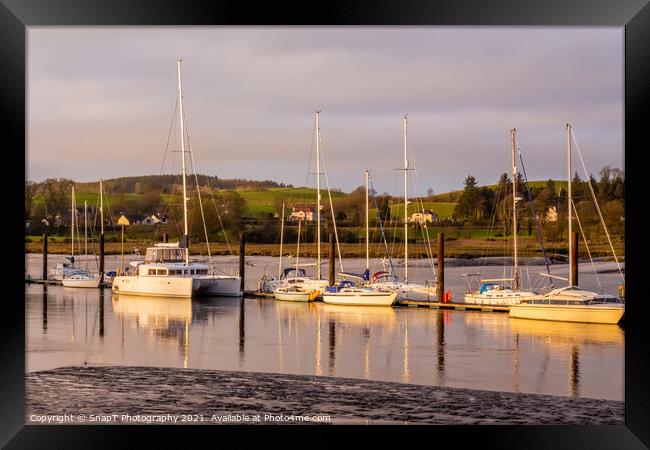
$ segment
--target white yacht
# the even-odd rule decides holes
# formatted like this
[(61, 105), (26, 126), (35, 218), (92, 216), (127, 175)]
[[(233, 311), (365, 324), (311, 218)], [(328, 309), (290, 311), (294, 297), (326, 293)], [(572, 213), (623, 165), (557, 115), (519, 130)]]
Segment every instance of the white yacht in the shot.
[(189, 297), (193, 294), (202, 295), (227, 296), (241, 296), (241, 278), (237, 276), (221, 275), (210, 273), (210, 268), (207, 264), (189, 261), (189, 250), (188, 227), (185, 136), (181, 68), (181, 60), (177, 61), (180, 131), (181, 137), (183, 200), (184, 235), (179, 243), (159, 243), (152, 247), (147, 248), (144, 261), (136, 261), (129, 263), (133, 270), (133, 274), (116, 276), (113, 280), (112, 288), (114, 292), (143, 295), (180, 297)]
[(509, 313), (510, 317), (516, 318), (587, 323), (616, 324), (622, 319), (625, 311), (625, 305), (623, 301), (613, 295), (596, 293), (583, 290), (576, 286), (568, 287), (556, 289), (545, 295), (537, 297), (511, 307)]
[(293, 287), (301, 289), (305, 291), (317, 290), (323, 292), (327, 284), (327, 280), (319, 280), (308, 275), (304, 268), (287, 267), (282, 271), (282, 275), (278, 278), (266, 279), (263, 278), (260, 282), (259, 287), (260, 292), (268, 293), (272, 293), (280, 288), (288, 288)]
[[(612, 295), (592, 292), (581, 289), (574, 278), (573, 268), (569, 267), (568, 286), (553, 290), (548, 293), (510, 307), (509, 316), (515, 318), (588, 323), (616, 324), (623, 318), (625, 310), (624, 301)], [(572, 124), (566, 124), (566, 132), (568, 159), (568, 226), (569, 248), (569, 262), (577, 261), (577, 248), (573, 246), (572, 217), (575, 208), (572, 198), (571, 144), (572, 130)], [(601, 221), (609, 238), (602, 215)], [(618, 266), (618, 260), (614, 252), (615, 259)], [(561, 277), (551, 276), (555, 278)]]
[(403, 120), (403, 143), (404, 165), (403, 172), (404, 170), (404, 273), (402, 281), (392, 272), (388, 277), (384, 276), (378, 277), (379, 274), (386, 275), (385, 273), (378, 273), (374, 275), (369, 287), (384, 290), (396, 290), (398, 299), (403, 300), (407, 299), (421, 301), (437, 301), (437, 282), (414, 283), (409, 281), (408, 274), (408, 206), (409, 202), (408, 197), (408, 171), (413, 170), (409, 163), (407, 149), (408, 123), (408, 115), (405, 114)]
[(328, 287), (323, 294), (323, 301), (328, 304), (365, 306), (391, 306), (394, 302), (398, 294), (398, 291), (386, 291), (375, 288), (359, 287), (348, 281), (343, 281), (336, 287)]
[(322, 290), (307, 290), (300, 287), (294, 286), (288, 286), (284, 287), (279, 287), (273, 291), (274, 297), (277, 300), (285, 301), (304, 302), (314, 301), (317, 296), (321, 294)]
[(538, 295), (533, 292), (519, 289), (519, 271), (517, 227), (517, 203), (522, 199), (517, 194), (517, 167), (515, 155), (516, 145), (516, 129), (511, 129), (512, 178), (512, 186), (513, 190), (512, 199), (512, 227), (514, 259), (513, 278), (491, 279), (481, 279), (481, 284), (478, 290), (471, 290), (467, 281), (468, 277), (479, 275), (480, 274), (468, 274), (464, 275), (467, 287), (463, 303), (485, 305), (506, 306), (510, 306), (521, 303), (523, 301), (533, 299)]

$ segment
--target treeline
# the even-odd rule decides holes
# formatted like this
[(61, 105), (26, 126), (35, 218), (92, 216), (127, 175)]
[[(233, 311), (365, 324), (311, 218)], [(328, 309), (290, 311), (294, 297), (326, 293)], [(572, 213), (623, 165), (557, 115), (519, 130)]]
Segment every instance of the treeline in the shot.
[[(621, 170), (606, 166), (600, 171), (598, 180), (591, 174), (588, 180), (582, 180), (576, 172), (572, 180), (572, 195), (575, 211), (587, 238), (593, 238), (602, 233), (597, 207), (593, 200), (594, 195), (609, 231), (622, 236), (624, 232), (625, 200), (625, 185), (624, 174)], [(464, 179), (464, 188), (460, 193), (454, 212), (454, 219), (461, 222), (468, 228), (474, 225), (500, 227), (506, 235), (511, 233), (512, 225), (513, 191), (511, 179), (505, 172), (493, 187), (480, 186), (475, 176), (469, 175)], [(517, 182), (517, 205), (519, 230), (525, 227), (531, 235), (536, 220), (541, 225), (546, 240), (560, 240), (566, 232), (568, 211), (568, 194), (566, 186), (559, 186), (554, 180), (548, 180), (544, 186), (528, 186), (519, 172)]]
[[(181, 175), (176, 174), (174, 175), (153, 175), (129, 177), (123, 177), (103, 180), (104, 189), (106, 193), (129, 193), (144, 194), (152, 192), (166, 194), (172, 193), (175, 187), (182, 183)], [(200, 186), (207, 186), (217, 189), (235, 189), (242, 188), (261, 189), (283, 187), (292, 187), (292, 185), (269, 180), (252, 180), (236, 178), (232, 179), (226, 179), (216, 176), (196, 174)], [(76, 183), (80, 190), (89, 191), (97, 191), (99, 187), (99, 182), (92, 182), (90, 183)], [(194, 175), (188, 175), (189, 182), (191, 186), (195, 186), (195, 182)]]

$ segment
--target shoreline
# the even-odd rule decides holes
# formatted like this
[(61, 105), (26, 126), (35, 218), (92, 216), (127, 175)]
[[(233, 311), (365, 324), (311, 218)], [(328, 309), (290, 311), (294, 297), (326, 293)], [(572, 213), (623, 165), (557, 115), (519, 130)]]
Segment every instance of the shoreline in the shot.
[[(512, 258), (512, 247), (504, 247), (503, 242), (468, 240), (445, 240), (445, 259), (481, 259), (488, 257)], [(267, 244), (247, 243), (245, 248), (246, 256), (280, 256), (278, 244)], [(342, 259), (353, 258), (365, 258), (365, 247), (359, 244), (349, 244), (345, 243), (340, 245)], [(232, 243), (230, 248), (225, 244), (210, 244), (210, 253), (214, 256), (238, 256), (239, 243)], [(566, 262), (568, 250), (564, 245), (547, 249), (546, 255), (552, 262)], [(136, 249), (143, 255), (146, 248), (152, 246), (153, 242), (124, 242), (124, 256), (133, 256)], [(70, 243), (49, 241), (48, 246), (48, 255), (70, 255)], [(543, 264), (543, 253), (534, 245), (522, 245), (519, 249), (519, 256), (523, 258), (540, 258)], [(409, 258), (418, 259), (426, 259), (429, 251), (428, 247), (422, 244), (409, 244)], [(604, 248), (601, 243), (591, 248), (591, 256), (595, 259), (614, 260), (608, 247)], [(316, 244), (311, 243), (307, 244), (302, 243), (300, 247), (300, 257), (316, 258), (317, 254)], [(204, 244), (190, 244), (190, 256), (208, 256), (208, 247)], [(25, 247), (25, 254), (42, 254), (42, 242), (26, 242)], [(121, 255), (121, 243), (107, 242), (105, 246), (105, 255)], [(397, 259), (404, 257), (403, 248), (396, 245), (391, 251), (391, 256)], [(384, 255), (384, 250), (375, 244), (371, 248), (371, 255)], [(625, 254), (623, 245), (619, 248), (615, 246), (618, 257), (623, 262)], [(286, 247), (282, 255), (295, 254), (295, 245)], [(328, 257), (327, 243), (322, 243), (322, 250), (323, 259)], [(579, 253), (580, 259), (588, 260), (588, 255), (584, 250)], [(97, 251), (97, 245), (89, 245), (89, 254)], [(433, 254), (435, 259), (437, 246), (432, 243)]]
[[(624, 425), (624, 402), (620, 401), (419, 385), (336, 377), (255, 372), (127, 366), (71, 366), (26, 374), (26, 424), (45, 424), (40, 417), (70, 414), (69, 424), (130, 424), (129, 416), (176, 416), (191, 415), (191, 424), (242, 424), (247, 423), (278, 424), (278, 417), (294, 417), (294, 421), (282, 419), (282, 424), (303, 423), (296, 416), (329, 417), (330, 421), (320, 420), (320, 424), (441, 424), (458, 425), (481, 424), (617, 424)], [(91, 421), (90, 416), (105, 417), (104, 421)], [(259, 421), (244, 418), (262, 416)], [(266, 414), (277, 419), (263, 419)]]

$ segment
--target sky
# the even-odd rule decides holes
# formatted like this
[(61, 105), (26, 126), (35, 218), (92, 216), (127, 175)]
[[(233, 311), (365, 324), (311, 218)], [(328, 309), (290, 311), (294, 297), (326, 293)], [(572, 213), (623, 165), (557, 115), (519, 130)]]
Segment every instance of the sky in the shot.
[(624, 169), (624, 28), (583, 27), (228, 27), (29, 27), (27, 35), (27, 180), (38, 181), (57, 176), (85, 182), (124, 176), (178, 173), (178, 153), (166, 149), (177, 97), (176, 60), (182, 57), (184, 102), (196, 172), (227, 178), (270, 179), (299, 186), (314, 185), (314, 112), (321, 109), (320, 126), (324, 162), (330, 186), (347, 192), (364, 183), (363, 171), (370, 168), (374, 187), (378, 192), (402, 193), (403, 159), (403, 114), (408, 113), (408, 148), (415, 167), (410, 190), (423, 195), (430, 187), (436, 194), (460, 188), (467, 174), (475, 176), (480, 184), (494, 184), (502, 173), (511, 171), (510, 129), (515, 128), (529, 180), (566, 179), (565, 124), (570, 121), (588, 170), (596, 175), (604, 165)]

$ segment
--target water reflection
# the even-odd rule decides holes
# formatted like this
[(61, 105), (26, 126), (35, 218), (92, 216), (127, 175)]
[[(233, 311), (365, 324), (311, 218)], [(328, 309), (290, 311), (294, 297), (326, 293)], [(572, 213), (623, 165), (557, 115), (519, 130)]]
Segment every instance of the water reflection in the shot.
[(134, 325), (136, 329), (144, 329), (150, 332), (153, 342), (162, 341), (177, 342), (181, 351), (184, 369), (188, 367), (190, 339), (189, 332), (189, 327), (192, 317), (192, 303), (190, 299), (183, 299), (149, 296), (134, 296), (126, 294), (114, 294), (112, 298), (113, 309), (116, 316), (120, 321), (122, 326), (122, 347), (124, 347), (124, 321)]
[(579, 354), (577, 346), (571, 346), (570, 363), (569, 367), (570, 391), (570, 396), (574, 397), (579, 396), (579, 385), (580, 377), (579, 358)]
[(436, 371), (437, 373), (436, 384), (442, 386), (444, 385), (445, 359), (445, 315), (450, 312), (443, 310), (439, 310), (436, 315), (437, 361)]
[(239, 318), (239, 344), (240, 366), (243, 362), (245, 353), (245, 298), (240, 299)]
[(108, 290), (65, 290), (58, 286), (26, 286), (28, 370), (40, 370), (68, 365), (107, 364), (235, 370), (323, 375), (459, 387), (618, 399), (623, 399), (623, 365), (624, 331), (618, 326), (510, 319), (506, 314), (406, 308), (361, 307), (308, 303), (279, 302), (268, 299), (205, 298), (191, 300), (114, 295)]
[(330, 319), (328, 322), (329, 330), (329, 335), (328, 333), (329, 338), (328, 343), (329, 341), (329, 373), (332, 377), (337, 372), (335, 371), (336, 367), (336, 325), (334, 320)]
[(624, 345), (624, 332), (622, 328), (617, 325), (558, 322), (518, 319), (507, 320), (509, 331), (514, 334), (523, 336), (549, 346), (558, 347), (564, 347), (576, 345)]
[(44, 335), (47, 334), (47, 325), (48, 297), (48, 293), (47, 288), (49, 287), (45, 284), (43, 284), (42, 287), (43, 292), (42, 293), (42, 330)]
[(99, 335), (103, 340), (104, 334), (104, 311), (105, 307), (104, 304), (105, 298), (104, 289), (101, 289), (99, 293)]

